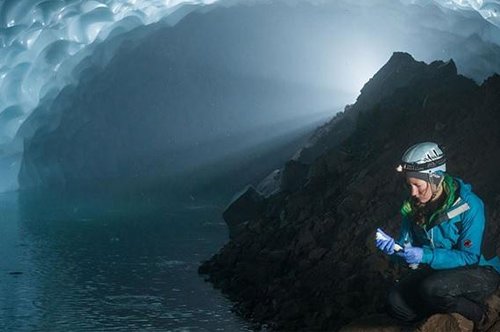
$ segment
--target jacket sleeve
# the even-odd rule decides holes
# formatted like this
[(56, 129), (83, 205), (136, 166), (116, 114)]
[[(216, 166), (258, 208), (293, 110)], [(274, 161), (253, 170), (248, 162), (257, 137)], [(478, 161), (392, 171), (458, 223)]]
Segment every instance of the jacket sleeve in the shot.
[(461, 215), (462, 229), (459, 235), (456, 245), (456, 249), (432, 248), (424, 248), (424, 252), (422, 262), (428, 264), (434, 269), (446, 269), (469, 265), (478, 264), (480, 257), (482, 240), (485, 224), (484, 206), (482, 202), (477, 196), (473, 195), (468, 202), (470, 208)]

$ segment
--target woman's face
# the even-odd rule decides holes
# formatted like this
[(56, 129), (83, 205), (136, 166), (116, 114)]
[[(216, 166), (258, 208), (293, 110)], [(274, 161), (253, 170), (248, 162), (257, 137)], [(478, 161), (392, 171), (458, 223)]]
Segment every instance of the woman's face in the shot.
[(418, 203), (423, 204), (429, 202), (432, 197), (432, 189), (430, 183), (420, 179), (416, 178), (408, 177), (406, 181), (409, 187), (410, 193), (412, 198), (416, 200)]

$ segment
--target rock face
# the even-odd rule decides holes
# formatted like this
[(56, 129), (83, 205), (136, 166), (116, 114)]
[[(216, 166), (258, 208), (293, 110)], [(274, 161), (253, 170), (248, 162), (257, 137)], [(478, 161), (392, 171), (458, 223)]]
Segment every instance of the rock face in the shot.
[[(473, 184), (474, 191), (483, 199), (487, 207), (488, 227), (485, 234), (491, 252), (498, 252), (499, 245), (492, 240), (500, 237), (500, 185), (498, 167), (500, 163), (500, 76), (494, 75), (479, 86), (468, 78), (458, 75), (453, 61), (426, 63), (416, 62), (409, 54), (395, 53), (387, 63), (364, 87), (356, 103), (316, 133), (314, 142), (297, 154), (295, 160), (283, 168), (282, 183), (290, 183), (263, 201), (263, 209), (240, 234), (200, 267), (200, 272), (208, 275), (209, 280), (235, 301), (237, 310), (246, 318), (274, 329), (289, 330), (337, 330), (360, 317), (384, 312), (385, 295), (388, 288), (405, 269), (394, 267), (373, 245), (374, 230), (380, 226), (392, 234), (397, 234), (400, 222), (399, 207), (406, 195), (403, 183), (394, 170), (407, 146), (423, 141), (436, 141), (446, 148), (449, 173)], [(453, 320), (441, 317), (436, 324), (455, 324)]]
[(274, 170), (267, 176), (258, 184), (257, 189), (260, 192), (266, 197), (268, 197), (280, 191), (281, 183), (281, 175), (282, 171), (279, 169), (275, 169), (277, 170)]

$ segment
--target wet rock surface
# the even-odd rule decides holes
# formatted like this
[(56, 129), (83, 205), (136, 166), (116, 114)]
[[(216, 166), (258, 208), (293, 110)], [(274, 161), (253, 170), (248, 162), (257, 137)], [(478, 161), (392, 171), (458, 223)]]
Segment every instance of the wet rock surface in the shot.
[[(389, 286), (407, 270), (394, 266), (373, 246), (375, 228), (381, 227), (391, 234), (397, 234), (400, 222), (399, 207), (406, 195), (403, 181), (394, 170), (403, 151), (417, 141), (435, 141), (444, 146), (448, 159), (448, 173), (462, 178), (473, 185), (474, 190), (486, 203), (488, 222), (486, 240), (491, 253), (499, 251), (498, 238), (500, 234), (500, 185), (498, 168), (500, 158), (500, 76), (494, 75), (480, 85), (458, 74), (453, 61), (427, 64), (415, 61), (409, 54), (395, 53), (384, 67), (366, 84), (356, 102), (324, 127), (315, 139), (322, 147), (308, 146), (283, 173), (284, 181), (290, 184), (262, 201), (262, 210), (226, 245), (199, 269), (211, 283), (234, 300), (236, 311), (259, 326), (275, 330), (346, 330), (365, 316), (384, 314), (385, 297)], [(429, 318), (429, 328), (423, 329), (424, 325), (412, 327), (414, 331), (453, 331), (458, 323), (456, 317), (444, 315)], [(379, 327), (374, 322), (365, 331), (406, 331), (399, 324)], [(322, 139), (321, 135), (333, 135), (341, 132), (341, 139)], [(344, 130), (344, 123), (353, 123), (348, 135)], [(298, 175), (296, 181), (291, 181), (293, 173)], [(306, 151), (315, 152), (306, 158)]]

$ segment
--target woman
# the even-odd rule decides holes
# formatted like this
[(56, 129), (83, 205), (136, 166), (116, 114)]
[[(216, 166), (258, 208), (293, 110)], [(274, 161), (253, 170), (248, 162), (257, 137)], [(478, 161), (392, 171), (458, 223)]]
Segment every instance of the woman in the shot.
[(500, 262), (497, 256), (487, 261), (481, 251), (485, 221), (484, 205), (480, 198), (471, 191), (471, 186), (458, 179), (446, 174), (446, 160), (444, 154), (436, 143), (426, 142), (411, 146), (404, 154), (398, 171), (404, 173), (411, 197), (401, 206), (402, 224), (399, 240), (397, 242), (378, 228), (377, 232), (376, 247), (386, 254), (393, 255), (412, 267), (411, 272), (391, 289), (388, 299), (389, 311), (394, 317), (407, 322), (413, 322), (433, 313), (458, 313), (474, 322), (475, 330), (487, 329), (496, 319), (489, 316), (490, 310), (483, 301), (496, 290), (499, 282)]

